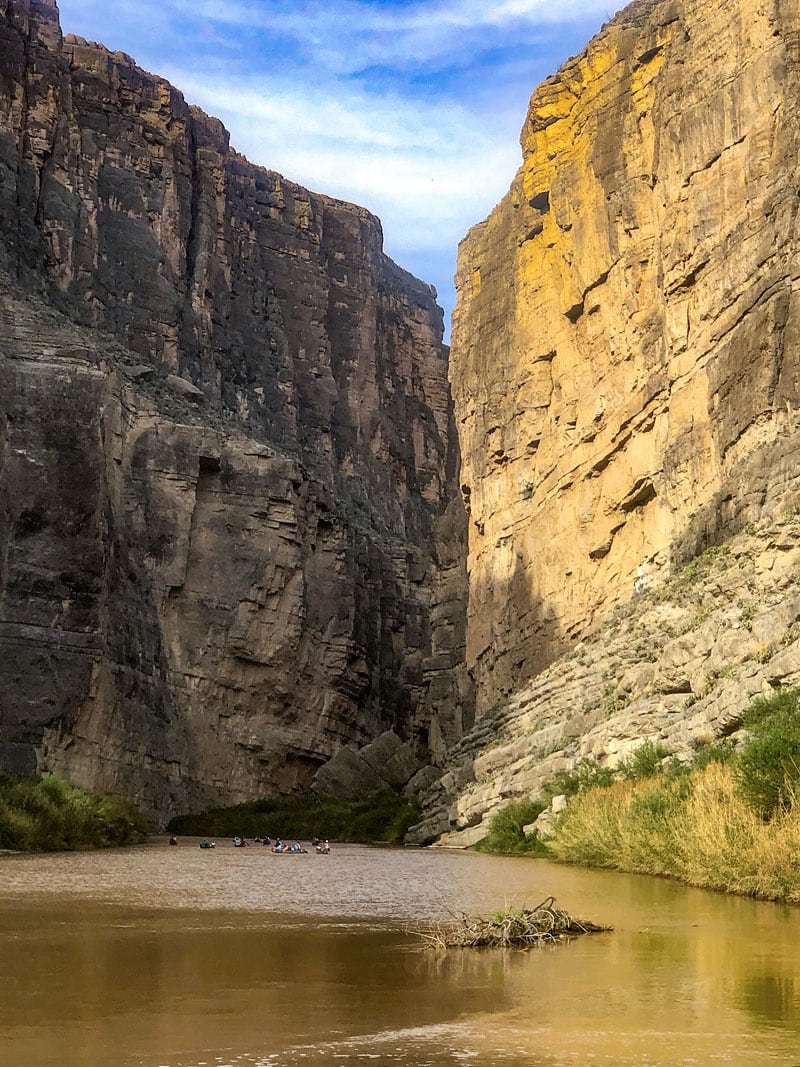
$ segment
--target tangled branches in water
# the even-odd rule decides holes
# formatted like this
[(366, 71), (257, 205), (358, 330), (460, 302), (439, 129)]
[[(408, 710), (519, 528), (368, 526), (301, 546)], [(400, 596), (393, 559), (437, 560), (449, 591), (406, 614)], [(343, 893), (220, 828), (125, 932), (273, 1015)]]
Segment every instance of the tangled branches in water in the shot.
[(564, 941), (581, 934), (604, 932), (612, 928), (577, 919), (560, 909), (552, 896), (533, 909), (506, 909), (485, 917), (472, 917), (462, 913), (449, 921), (438, 922), (418, 931), (428, 945), (435, 948), (466, 947), (530, 947)]

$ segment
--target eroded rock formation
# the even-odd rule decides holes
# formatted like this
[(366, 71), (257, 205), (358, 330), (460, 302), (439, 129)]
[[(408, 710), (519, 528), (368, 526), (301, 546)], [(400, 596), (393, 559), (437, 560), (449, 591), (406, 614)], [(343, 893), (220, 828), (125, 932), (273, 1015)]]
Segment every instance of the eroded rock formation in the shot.
[(736, 0), (723, 6), (702, 0), (641, 0), (616, 17), (584, 51), (534, 92), (521, 140), (524, 160), (507, 196), (485, 222), (471, 230), (460, 250), (451, 371), (463, 460), (462, 489), (470, 513), (467, 663), (476, 680), (479, 716), (502, 702), (639, 588), (662, 579), (674, 565), (758, 517), (777, 484), (793, 475), (776, 457), (795, 430), (800, 394), (798, 211), (800, 8), (796, 0)]
[[(800, 390), (797, 161), (800, 157), (800, 0), (637, 0), (534, 94), (522, 136), (523, 163), (505, 200), (461, 245), (451, 376), (457, 414), (454, 432), (435, 294), (383, 256), (379, 222), (365, 210), (309, 192), (235, 154), (222, 127), (125, 56), (60, 33), (54, 0), (7, 0), (0, 15), (0, 414), (0, 759), (4, 767), (57, 769), (84, 784), (127, 794), (155, 813), (308, 785), (320, 765), (341, 752), (317, 783), (332, 792), (356, 790), (382, 773), (410, 775), (420, 754), (448, 764), (442, 783), (421, 770), (414, 789), (428, 798), (421, 840), (451, 827), (477, 833), (484, 814), (587, 753), (605, 759), (647, 735), (687, 748), (702, 731), (725, 732), (757, 689), (797, 677), (796, 528), (784, 514), (797, 506)], [(744, 597), (731, 570), (695, 592), (698, 606), (662, 594), (679, 564), (729, 537), (751, 585)], [(469, 607), (465, 613), (464, 512), (453, 492), (457, 484), (467, 508)], [(635, 621), (620, 635), (607, 619), (623, 603)], [(749, 555), (747, 523), (773, 539)], [(743, 668), (735, 700), (724, 686), (733, 668)], [(577, 659), (557, 660), (580, 639)]]
[(463, 458), (462, 492), (469, 511), (469, 605), (466, 660), (477, 688), (476, 726), (448, 753), (446, 772), (425, 794), (425, 815), (413, 836), (424, 842), (448, 831), (447, 844), (469, 845), (487, 834), (487, 819), (511, 799), (535, 797), (547, 781), (588, 757), (610, 766), (647, 738), (686, 759), (699, 742), (738, 731), (743, 711), (756, 694), (800, 681), (800, 602), (797, 598), (800, 402), (797, 200), (800, 4), (738, 0), (723, 7), (698, 0), (638, 0), (614, 18), (581, 54), (535, 91), (522, 135), (523, 163), (504, 201), (462, 242), (451, 369)]
[(11, 0), (0, 7), (0, 269), (3, 273), (0, 359), (0, 767), (57, 770), (84, 785), (127, 795), (155, 814), (308, 785), (316, 769), (345, 744), (360, 746), (390, 729), (425, 753), (431, 719), (439, 750), (461, 715), (443, 680), (461, 660), (463, 564), (458, 513), (452, 504), (456, 459), (441, 316), (433, 291), (384, 256), (379, 221), (363, 209), (310, 192), (238, 156), (220, 123), (187, 104), (176, 88), (138, 68), (130, 57), (61, 33), (55, 0)]
[(424, 790), (422, 820), (412, 833), (416, 841), (431, 841), (446, 833), (441, 843), (454, 847), (467, 847), (486, 836), (492, 815), (513, 800), (536, 798), (561, 773), (573, 771), (585, 759), (612, 768), (647, 740), (686, 763), (701, 745), (720, 737), (741, 737), (743, 713), (755, 698), (776, 688), (800, 686), (800, 590), (796, 581), (800, 565), (800, 435), (784, 440), (777, 456), (789, 486), (778, 483), (764, 495), (763, 519), (750, 523), (732, 539), (707, 550), (661, 584), (620, 605), (598, 629), (477, 720), (474, 728), (450, 750), (444, 774)]

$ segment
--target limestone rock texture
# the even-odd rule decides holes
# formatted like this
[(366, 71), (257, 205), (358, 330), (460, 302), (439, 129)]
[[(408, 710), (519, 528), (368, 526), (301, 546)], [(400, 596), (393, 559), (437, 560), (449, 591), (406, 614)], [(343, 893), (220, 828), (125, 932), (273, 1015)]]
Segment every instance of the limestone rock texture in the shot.
[(87, 787), (125, 795), (155, 816), (309, 786), (317, 769), (345, 745), (357, 749), (390, 730), (426, 762), (431, 746), (440, 753), (466, 720), (447, 678), (456, 677), (468, 703), (470, 685), (463, 668), (465, 572), (457, 486), (458, 455), (436, 293), (383, 255), (380, 222), (366, 210), (308, 191), (236, 154), (221, 123), (187, 104), (178, 89), (137, 67), (131, 57), (61, 33), (55, 0), (6, 0), (0, 11), (0, 770), (58, 772)]
[(469, 598), (466, 663), (476, 685), (478, 719), (505, 706), (543, 669), (649, 583), (661, 583), (679, 564), (768, 514), (782, 488), (789, 492), (795, 472), (786, 459), (786, 442), (795, 439), (800, 398), (800, 273), (797, 184), (800, 155), (800, 4), (795, 0), (639, 0), (615, 17), (583, 51), (534, 92), (521, 138), (523, 162), (505, 199), (460, 245), (450, 373), (462, 454), (461, 488), (469, 513)]
[[(423, 820), (412, 831), (412, 839), (465, 849), (487, 835), (492, 816), (510, 801), (541, 797), (544, 786), (587, 759), (613, 769), (645, 740), (659, 745), (684, 763), (704, 744), (725, 736), (736, 743), (743, 737), (742, 715), (754, 699), (779, 689), (800, 686), (800, 476), (796, 472), (792, 490), (766, 494), (765, 516), (675, 571), (665, 583), (641, 591), (633, 600), (620, 604), (596, 630), (477, 721), (474, 728), (450, 750), (443, 774), (422, 791)], [(800, 440), (785, 439), (781, 458), (786, 468), (800, 472)]]

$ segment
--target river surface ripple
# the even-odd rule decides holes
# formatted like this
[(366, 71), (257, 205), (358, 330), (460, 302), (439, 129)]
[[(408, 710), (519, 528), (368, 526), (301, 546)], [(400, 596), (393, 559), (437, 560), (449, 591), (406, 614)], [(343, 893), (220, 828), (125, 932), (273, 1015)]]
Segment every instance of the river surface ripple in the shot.
[[(236, 850), (226, 841), (205, 852), (188, 840), (171, 849), (161, 839), (141, 848), (109, 852), (0, 857), (0, 1067), (290, 1067), (307, 1064), (379, 1064), (418, 1067), (464, 1064), (522, 1067), (714, 1065), (800, 1067), (800, 910), (719, 895), (659, 880), (556, 866), (543, 861), (428, 851), (336, 846), (330, 856), (277, 856), (259, 845)], [(614, 932), (528, 952), (494, 950), (434, 952), (422, 948), (413, 926), (457, 911), (484, 912), (506, 905), (533, 906), (552, 893), (571, 914), (615, 926)]]

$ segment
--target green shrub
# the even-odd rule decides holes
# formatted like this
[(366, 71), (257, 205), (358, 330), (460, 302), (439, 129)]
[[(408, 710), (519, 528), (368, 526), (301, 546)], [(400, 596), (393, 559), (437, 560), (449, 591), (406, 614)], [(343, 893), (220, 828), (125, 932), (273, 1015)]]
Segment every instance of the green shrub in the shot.
[(592, 789), (607, 787), (615, 780), (615, 773), (612, 768), (600, 766), (594, 759), (584, 759), (579, 762), (575, 772), (577, 779), (577, 792), (582, 793)]
[(647, 739), (619, 763), (618, 772), (620, 778), (628, 780), (636, 780), (652, 777), (662, 771), (662, 761), (672, 754), (664, 746)]
[(580, 761), (573, 771), (565, 772), (556, 775), (542, 787), (542, 795), (548, 799), (560, 795), (573, 796), (595, 788), (608, 787), (615, 779), (615, 772), (610, 768), (600, 766), (595, 760), (587, 758)]
[(746, 710), (743, 717), (744, 726), (751, 732), (757, 731), (759, 727), (772, 721), (776, 716), (795, 717), (798, 713), (798, 701), (800, 697), (800, 690), (796, 689), (779, 690), (767, 696), (758, 698)]
[(52, 851), (123, 845), (140, 841), (147, 832), (142, 819), (132, 808), (117, 799), (93, 795), (54, 776), (41, 779), (0, 776), (0, 848), (24, 851)]
[(692, 760), (692, 769), (699, 770), (704, 769), (712, 763), (727, 765), (732, 763), (736, 756), (736, 750), (732, 741), (727, 738), (701, 743), (696, 750)]
[(735, 775), (740, 794), (763, 819), (769, 819), (792, 808), (800, 781), (800, 713), (798, 706), (799, 690), (786, 690), (755, 701), (745, 713), (744, 724), (750, 735), (741, 750), (735, 768)]
[(672, 780), (685, 777), (691, 773), (692, 766), (682, 762), (678, 757), (673, 755), (661, 764), (661, 772), (667, 779)]
[(536, 835), (526, 837), (522, 827), (535, 821), (538, 816), (545, 808), (544, 804), (528, 800), (511, 802), (494, 814), (490, 822), (488, 835), (476, 844), (476, 850), (487, 853), (500, 854), (543, 853), (547, 850)]

